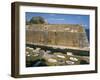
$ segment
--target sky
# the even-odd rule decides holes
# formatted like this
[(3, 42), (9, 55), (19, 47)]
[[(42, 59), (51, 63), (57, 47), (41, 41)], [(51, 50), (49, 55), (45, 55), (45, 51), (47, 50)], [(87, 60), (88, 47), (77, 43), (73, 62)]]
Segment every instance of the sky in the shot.
[(36, 16), (40, 16), (44, 18), (49, 24), (82, 24), (85, 29), (89, 29), (89, 15), (80, 15), (76, 14), (78, 15), (74, 14), (61, 14), (55, 13), (57, 14), (53, 13), (38, 13), (30, 12), (26, 12), (26, 20), (29, 21), (32, 17)]

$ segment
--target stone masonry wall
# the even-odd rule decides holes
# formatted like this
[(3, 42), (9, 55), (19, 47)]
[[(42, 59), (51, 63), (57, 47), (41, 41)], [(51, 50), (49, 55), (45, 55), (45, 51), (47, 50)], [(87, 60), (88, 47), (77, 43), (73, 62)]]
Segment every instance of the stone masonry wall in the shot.
[(44, 24), (46, 25), (42, 24), (35, 24), (33, 25), (27, 25), (26, 28), (26, 43), (28, 42), (41, 44), (46, 45), (55, 45), (62, 46), (77, 47), (87, 47), (89, 46), (88, 41), (85, 30), (84, 29), (81, 25), (73, 25), (61, 24), (63, 25), (59, 24), (61, 25), (57, 24)]

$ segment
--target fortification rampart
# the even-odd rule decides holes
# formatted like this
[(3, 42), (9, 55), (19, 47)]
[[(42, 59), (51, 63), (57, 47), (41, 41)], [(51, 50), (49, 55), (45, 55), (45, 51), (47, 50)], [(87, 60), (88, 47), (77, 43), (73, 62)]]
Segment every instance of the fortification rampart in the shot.
[(62, 46), (77, 47), (89, 47), (89, 45), (85, 30), (81, 25), (65, 24), (35, 24), (31, 25), (27, 25), (26, 28), (26, 42), (35, 43), (46, 45), (53, 45)]

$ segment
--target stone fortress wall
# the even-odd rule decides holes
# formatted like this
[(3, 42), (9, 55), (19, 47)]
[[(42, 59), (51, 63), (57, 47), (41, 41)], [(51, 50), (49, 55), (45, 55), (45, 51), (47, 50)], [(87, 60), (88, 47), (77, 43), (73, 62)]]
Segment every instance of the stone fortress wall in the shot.
[(89, 44), (86, 34), (84, 27), (80, 26), (82, 25), (76, 24), (33, 24), (31, 25), (26, 25), (26, 43), (34, 43), (46, 45), (54, 45), (61, 46), (72, 47), (76, 47), (80, 48), (89, 47)]

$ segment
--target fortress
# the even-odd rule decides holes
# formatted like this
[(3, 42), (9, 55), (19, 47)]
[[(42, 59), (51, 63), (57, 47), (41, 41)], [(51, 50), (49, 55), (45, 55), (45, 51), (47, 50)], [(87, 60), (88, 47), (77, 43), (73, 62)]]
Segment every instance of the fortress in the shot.
[(83, 48), (88, 48), (89, 46), (89, 44), (86, 34), (84, 27), (81, 26), (83, 25), (75, 24), (29, 24), (31, 25), (26, 25), (26, 44), (29, 43), (41, 45), (42, 45), (46, 46), (44, 45), (60, 46), (70, 47)]

